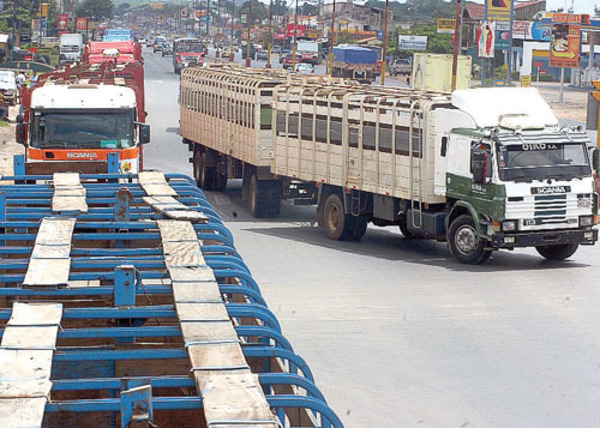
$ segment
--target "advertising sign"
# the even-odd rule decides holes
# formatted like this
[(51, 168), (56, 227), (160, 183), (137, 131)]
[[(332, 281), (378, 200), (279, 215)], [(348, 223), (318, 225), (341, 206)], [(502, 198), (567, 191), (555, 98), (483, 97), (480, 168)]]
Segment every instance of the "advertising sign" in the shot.
[(427, 36), (400, 35), (398, 37), (398, 50), (406, 50), (423, 51), (427, 49), (427, 43), (428, 39)]
[(579, 61), (580, 27), (581, 15), (575, 15), (558, 13), (553, 15), (552, 24), (552, 31), (550, 41), (550, 52), (549, 59), (551, 67), (556, 67), (577, 68)]
[(478, 58), (494, 58), (495, 43), (496, 31), (496, 26), (495, 22), (485, 21), (478, 30)]
[[(296, 28), (296, 37), (304, 37), (306, 33), (306, 26), (304, 25), (297, 25)], [(287, 37), (293, 37), (294, 35), (294, 24), (288, 24), (287, 27), (287, 32), (286, 30)]]
[(436, 22), (437, 32), (439, 34), (454, 34), (455, 30), (456, 20), (454, 19), (448, 19), (438, 18)]
[(76, 20), (76, 30), (81, 31), (85, 31), (87, 27), (87, 18), (83, 17), (77, 17)]
[(511, 12), (512, 4), (512, 0), (486, 0), (485, 4), (486, 8), (486, 16), (488, 20), (501, 21), (510, 21)]
[(498, 30), (497, 28), (495, 35), (495, 50), (508, 50), (510, 47), (510, 30)]
[(68, 24), (68, 14), (59, 14), (57, 15), (56, 24), (56, 28), (61, 29), (66, 29)]
[(163, 8), (164, 4), (161, 2), (151, 2), (150, 5), (151, 9), (158, 10), (163, 10)]

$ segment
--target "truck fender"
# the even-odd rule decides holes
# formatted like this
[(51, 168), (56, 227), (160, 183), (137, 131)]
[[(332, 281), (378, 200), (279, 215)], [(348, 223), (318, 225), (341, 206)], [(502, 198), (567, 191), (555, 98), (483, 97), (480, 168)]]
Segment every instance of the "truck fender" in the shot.
[(464, 201), (460, 200), (455, 203), (450, 210), (446, 217), (445, 222), (446, 231), (448, 231), (451, 223), (454, 219), (463, 214), (467, 214), (471, 216), (476, 226), (478, 232), (481, 237), (485, 236), (487, 233), (487, 231), (483, 229), (481, 222), (481, 217), (471, 203)]

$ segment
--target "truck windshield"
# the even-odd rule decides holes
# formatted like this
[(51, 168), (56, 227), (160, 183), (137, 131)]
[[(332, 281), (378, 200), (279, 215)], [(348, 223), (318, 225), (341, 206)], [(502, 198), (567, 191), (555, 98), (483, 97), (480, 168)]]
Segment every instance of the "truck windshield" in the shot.
[(498, 165), (500, 179), (504, 181), (526, 181), (550, 179), (567, 180), (589, 176), (591, 172), (585, 144), (581, 143), (533, 143), (523, 144), (497, 145)]
[(203, 47), (201, 43), (202, 42), (177, 42), (175, 48), (175, 52), (180, 53), (196, 53), (201, 52), (203, 51)]
[(80, 110), (76, 112), (35, 112), (32, 127), (32, 147), (38, 148), (105, 149), (125, 148), (134, 146), (133, 135), (133, 111), (109, 112), (85, 112)]

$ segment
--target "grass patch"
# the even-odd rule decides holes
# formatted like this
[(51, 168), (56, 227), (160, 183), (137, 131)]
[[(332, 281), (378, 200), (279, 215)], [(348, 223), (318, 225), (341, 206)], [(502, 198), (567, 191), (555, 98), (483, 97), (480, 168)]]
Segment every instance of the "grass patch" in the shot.
[(6, 127), (10, 126), (10, 123), (7, 121), (0, 120), (0, 128)]

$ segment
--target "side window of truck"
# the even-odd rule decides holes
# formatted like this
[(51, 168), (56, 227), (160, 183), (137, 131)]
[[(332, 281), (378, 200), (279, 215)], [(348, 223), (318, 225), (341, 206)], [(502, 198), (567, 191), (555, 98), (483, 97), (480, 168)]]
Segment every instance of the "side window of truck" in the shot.
[[(477, 141), (473, 141), (471, 145), (471, 154), (478, 152), (485, 154), (486, 164), (486, 177), (491, 179), (492, 175), (492, 152), (491, 147), (487, 144)], [(471, 155), (470, 158), (471, 159), (470, 166), (470, 172), (473, 172), (473, 166), (472, 162), (474, 157)]]

